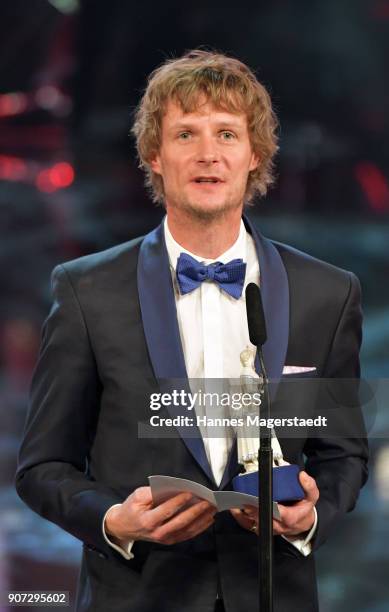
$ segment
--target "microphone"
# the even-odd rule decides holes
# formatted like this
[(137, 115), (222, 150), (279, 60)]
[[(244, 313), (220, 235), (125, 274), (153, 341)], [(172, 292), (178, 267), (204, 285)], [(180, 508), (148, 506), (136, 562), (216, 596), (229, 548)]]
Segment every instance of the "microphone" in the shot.
[(260, 289), (255, 283), (249, 283), (246, 288), (246, 308), (249, 334), (250, 342), (259, 348), (266, 342), (267, 338), (266, 325)]
[[(261, 426), (259, 435), (260, 439), (260, 448), (258, 454), (258, 474), (259, 506), (261, 510), (259, 516), (259, 579), (260, 589), (259, 596), (260, 609), (269, 612), (273, 612), (273, 532), (272, 528), (273, 506), (273, 452), (271, 442), (271, 428)], [(250, 342), (256, 347), (262, 374), (262, 396), (263, 404), (260, 409), (267, 420), (270, 416), (270, 400), (268, 380), (263, 357), (262, 348), (267, 339), (266, 324), (260, 290), (256, 283), (249, 283), (246, 289), (246, 305), (248, 326)]]
[[(261, 395), (263, 395), (264, 405), (262, 409), (266, 418), (270, 417), (270, 400), (268, 384), (269, 383), (264, 361), (262, 347), (265, 343), (267, 339), (266, 324), (261, 295), (259, 287), (254, 283), (249, 283), (246, 288), (246, 306), (248, 327), (250, 342), (257, 347), (257, 352), (261, 373)], [(262, 428), (260, 438), (269, 438), (269, 432), (267, 428)]]

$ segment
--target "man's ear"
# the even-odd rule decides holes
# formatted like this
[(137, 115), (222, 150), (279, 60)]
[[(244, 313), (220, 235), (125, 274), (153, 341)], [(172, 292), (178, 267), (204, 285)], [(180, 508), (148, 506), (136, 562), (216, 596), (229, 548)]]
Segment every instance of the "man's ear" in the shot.
[(250, 164), (249, 169), (250, 172), (256, 169), (258, 166), (260, 162), (260, 156), (253, 152), (252, 155)]
[(149, 163), (153, 172), (160, 175), (162, 174), (160, 157), (158, 153), (155, 153), (151, 158)]

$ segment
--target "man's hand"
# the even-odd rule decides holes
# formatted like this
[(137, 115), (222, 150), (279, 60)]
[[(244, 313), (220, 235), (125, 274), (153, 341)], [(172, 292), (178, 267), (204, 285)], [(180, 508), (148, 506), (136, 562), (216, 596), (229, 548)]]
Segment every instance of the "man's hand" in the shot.
[(105, 521), (105, 530), (107, 535), (119, 545), (129, 540), (145, 540), (168, 545), (191, 539), (204, 531), (214, 522), (214, 516), (217, 509), (206, 501), (197, 501), (188, 506), (194, 499), (191, 493), (181, 493), (154, 508), (150, 487), (140, 487), (133, 492), (121, 505), (113, 507), (108, 511)]
[[(281, 520), (273, 519), (273, 533), (276, 535), (283, 535), (289, 537), (300, 536), (311, 529), (314, 522), (315, 515), (313, 509), (319, 497), (319, 492), (315, 480), (302, 470), (299, 476), (300, 481), (305, 493), (305, 498), (289, 506), (278, 504), (279, 512), (280, 510)], [(245, 506), (244, 511), (236, 509), (231, 510), (231, 512), (239, 524), (244, 528), (258, 534), (258, 525), (259, 521), (258, 508), (251, 506)]]

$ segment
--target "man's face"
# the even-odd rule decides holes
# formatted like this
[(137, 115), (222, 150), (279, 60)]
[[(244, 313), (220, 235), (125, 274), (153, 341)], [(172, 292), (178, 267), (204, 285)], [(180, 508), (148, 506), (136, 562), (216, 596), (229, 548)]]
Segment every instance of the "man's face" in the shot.
[(179, 105), (170, 100), (162, 121), (161, 148), (151, 163), (152, 170), (163, 177), (166, 210), (175, 208), (175, 213), (181, 211), (189, 213), (198, 218), (208, 219), (215, 218), (229, 210), (242, 207), (249, 172), (257, 167), (259, 159), (252, 151), (248, 131), (246, 114), (235, 114), (217, 109), (207, 102), (202, 103), (195, 112), (184, 113)]

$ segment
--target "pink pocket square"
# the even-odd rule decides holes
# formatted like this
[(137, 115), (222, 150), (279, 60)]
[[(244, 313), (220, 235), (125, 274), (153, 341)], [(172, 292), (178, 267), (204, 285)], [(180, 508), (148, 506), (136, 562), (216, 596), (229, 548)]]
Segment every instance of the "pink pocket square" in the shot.
[(283, 369), (283, 375), (294, 374), (304, 373), (316, 371), (316, 367), (314, 366), (299, 366), (285, 365)]

